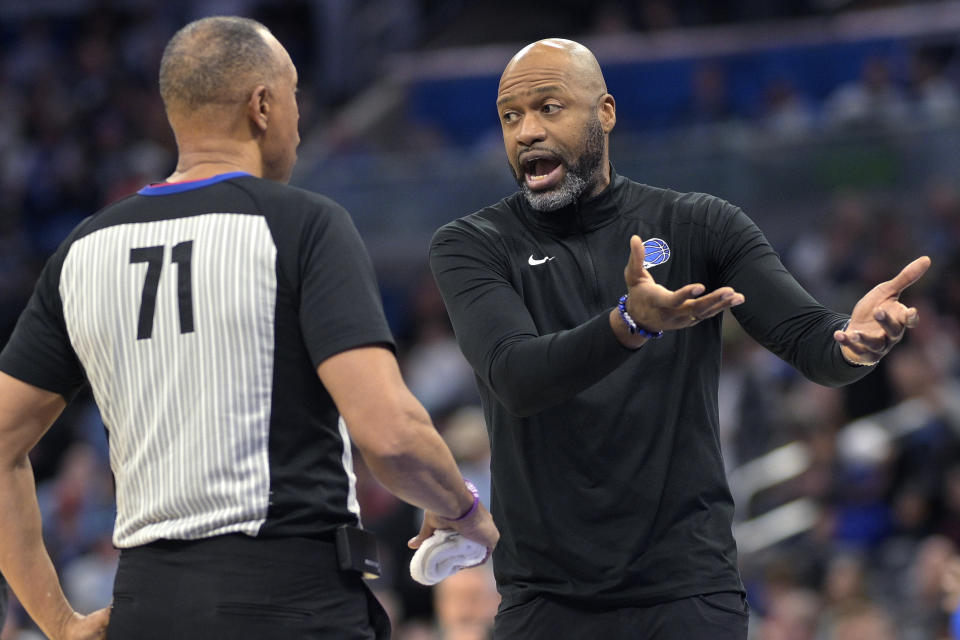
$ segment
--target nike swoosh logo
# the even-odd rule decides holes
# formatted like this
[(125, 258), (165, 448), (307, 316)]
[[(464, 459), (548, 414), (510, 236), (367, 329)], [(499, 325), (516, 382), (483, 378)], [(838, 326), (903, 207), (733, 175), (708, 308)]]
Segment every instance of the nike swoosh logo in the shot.
[(554, 257), (546, 257), (539, 259), (535, 259), (531, 253), (528, 259), (528, 265), (535, 266), (543, 264), (548, 261), (556, 258)]

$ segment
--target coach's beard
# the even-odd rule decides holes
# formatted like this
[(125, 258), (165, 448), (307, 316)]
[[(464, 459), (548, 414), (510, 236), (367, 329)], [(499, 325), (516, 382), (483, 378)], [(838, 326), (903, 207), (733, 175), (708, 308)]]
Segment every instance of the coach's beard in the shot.
[(537, 211), (550, 212), (568, 206), (577, 200), (595, 184), (599, 176), (603, 157), (604, 134), (598, 118), (594, 118), (586, 127), (583, 150), (576, 164), (570, 165), (561, 157), (565, 170), (563, 179), (556, 187), (542, 191), (534, 191), (527, 185), (523, 175), (515, 176), (523, 194), (532, 208)]

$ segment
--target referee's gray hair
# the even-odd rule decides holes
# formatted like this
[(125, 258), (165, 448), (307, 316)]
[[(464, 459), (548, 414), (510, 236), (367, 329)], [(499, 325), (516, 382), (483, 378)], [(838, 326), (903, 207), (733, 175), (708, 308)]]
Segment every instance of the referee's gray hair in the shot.
[(226, 104), (243, 100), (248, 89), (258, 82), (267, 82), (276, 71), (279, 61), (263, 35), (270, 31), (259, 22), (246, 18), (231, 16), (216, 16), (195, 20), (176, 32), (165, 48), (160, 65), (159, 82), (160, 94), (168, 110), (174, 107), (186, 107), (192, 109), (208, 104)]

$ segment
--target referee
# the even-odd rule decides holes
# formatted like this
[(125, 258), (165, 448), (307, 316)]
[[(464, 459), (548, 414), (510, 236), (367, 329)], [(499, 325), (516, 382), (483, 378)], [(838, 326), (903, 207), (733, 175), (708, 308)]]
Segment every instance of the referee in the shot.
[[(0, 568), (29, 614), (51, 639), (360, 639), (390, 637), (387, 617), (356, 571), (341, 568), (337, 552), (361, 569), (376, 565), (360, 522), (350, 455), (353, 441), (379, 480), (398, 497), (425, 509), (431, 526), (454, 529), (491, 549), (499, 538), (489, 514), (463, 482), (450, 453), (401, 378), (369, 259), (347, 212), (325, 197), (287, 186), (298, 146), (297, 72), (284, 48), (262, 24), (237, 17), (214, 17), (190, 23), (170, 40), (160, 66), (160, 91), (180, 150), (177, 168), (166, 182), (149, 186), (80, 223), (50, 259), (0, 361)], [(112, 607), (82, 617), (68, 605), (41, 539), (41, 524), (28, 453), (79, 388), (89, 382), (108, 430), (117, 504), (114, 543), (121, 551)]]

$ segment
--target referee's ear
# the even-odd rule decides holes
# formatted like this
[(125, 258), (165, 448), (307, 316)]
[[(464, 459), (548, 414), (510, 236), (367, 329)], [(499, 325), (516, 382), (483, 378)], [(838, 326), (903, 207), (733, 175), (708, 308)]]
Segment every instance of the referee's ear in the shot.
[(268, 92), (265, 85), (257, 85), (251, 92), (247, 105), (247, 109), (248, 115), (253, 125), (261, 132), (265, 132), (268, 126), (270, 106), (268, 98)]

